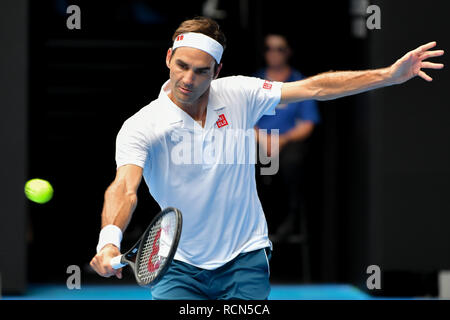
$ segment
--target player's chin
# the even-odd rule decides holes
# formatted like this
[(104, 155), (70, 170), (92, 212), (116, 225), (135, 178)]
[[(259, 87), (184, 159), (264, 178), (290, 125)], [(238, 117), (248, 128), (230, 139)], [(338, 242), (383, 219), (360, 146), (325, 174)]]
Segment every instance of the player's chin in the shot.
[(191, 103), (196, 100), (195, 99), (194, 96), (191, 91), (191, 93), (179, 93), (176, 95), (176, 99), (180, 102), (183, 103)]

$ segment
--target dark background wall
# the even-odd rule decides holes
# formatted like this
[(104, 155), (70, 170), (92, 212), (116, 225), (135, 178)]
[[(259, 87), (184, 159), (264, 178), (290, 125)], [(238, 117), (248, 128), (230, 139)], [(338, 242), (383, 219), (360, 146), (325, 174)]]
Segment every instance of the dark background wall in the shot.
[[(405, 287), (412, 289), (419, 286), (429, 287), (428, 282), (434, 283), (436, 270), (449, 269), (450, 257), (444, 253), (449, 251), (450, 240), (446, 226), (450, 223), (450, 160), (450, 117), (449, 100), (445, 93), (450, 83), (449, 71), (444, 70), (440, 73), (429, 71), (437, 80), (430, 85), (419, 79), (410, 82), (402, 87), (378, 92), (370, 96), (372, 127), (371, 149), (373, 157), (371, 165), (371, 222), (370, 226), (371, 260), (378, 261), (384, 270), (391, 271), (391, 275), (384, 278), (392, 283), (405, 283)], [(439, 9), (435, 10), (437, 3), (425, 2), (418, 5), (405, 1), (380, 1), (380, 5), (384, 8), (384, 28), (371, 39), (371, 60), (373, 65), (381, 64), (389, 60), (390, 56), (400, 55), (403, 48), (414, 48), (416, 44), (436, 40), (440, 48), (448, 50), (450, 44), (448, 36), (449, 25), (446, 13), (450, 8), (449, 2), (439, 2)], [(399, 270), (408, 271), (412, 274), (429, 274), (427, 281), (425, 277), (407, 275), (402, 277), (397, 277)], [(439, 60), (448, 65), (448, 55)]]
[(0, 106), (1, 110), (0, 123), (0, 178), (2, 182), (0, 188), (0, 290), (11, 291), (23, 291), (26, 286), (26, 280), (24, 276), (26, 272), (26, 209), (23, 192), (28, 157), (27, 142), (27, 128), (28, 78), (27, 74), (28, 58), (27, 1), (5, 1), (1, 3), (0, 16), (0, 41), (1, 45), (0, 56)]
[[(444, 70), (440, 73), (430, 71), (431, 76), (437, 80), (430, 85), (420, 79), (416, 79), (398, 88), (390, 88), (370, 95), (371, 108), (375, 113), (372, 118), (375, 128), (373, 133), (372, 153), (375, 157), (372, 162), (373, 186), (372, 202), (374, 205), (372, 215), (380, 217), (375, 229), (381, 233), (383, 241), (380, 241), (382, 250), (378, 254), (387, 269), (409, 269), (416, 270), (444, 268), (450, 264), (450, 256), (442, 254), (450, 249), (449, 235), (446, 227), (450, 222), (450, 144), (450, 117), (449, 100), (445, 93), (450, 82), (449, 73)], [(450, 3), (444, 2), (436, 11), (436, 3), (426, 2), (418, 6), (405, 1), (379, 1), (384, 10), (383, 29), (371, 38), (371, 54), (372, 66), (387, 64), (392, 57), (401, 55), (405, 48), (413, 48), (418, 44), (436, 40), (440, 48), (447, 49), (450, 45), (448, 31), (450, 26), (446, 14), (450, 9)], [(444, 63), (448, 63), (448, 56), (439, 59)]]
[[(18, 59), (17, 75), (24, 74), (28, 64), (28, 78), (18, 79), (14, 90), (2, 90), (2, 102), (7, 110), (15, 110), (2, 118), (1, 138), (18, 158), (1, 158), (2, 175), (16, 193), (1, 204), (1, 215), (14, 211), (16, 219), (4, 220), (2, 236), (19, 247), (22, 270), (17, 275), (28, 273), (27, 278), (30, 282), (65, 281), (67, 265), (82, 265), (84, 281), (109, 282), (89, 273), (87, 264), (95, 253), (104, 191), (115, 176), (114, 149), (115, 137), (123, 121), (155, 98), (168, 75), (164, 60), (172, 33), (182, 20), (202, 14), (202, 1), (168, 3), (151, 1), (48, 1), (16, 3), (12, 12), (19, 12), (23, 20), (28, 16), (29, 43), (26, 39), (24, 25), (16, 19), (16, 41), (12, 42), (11, 34), (1, 43), (17, 51), (2, 51), (2, 70)], [(448, 73), (443, 69), (432, 84), (416, 79), (405, 85), (319, 104), (322, 120), (311, 138), (311, 151), (306, 161), (307, 173), (305, 179), (311, 251), (313, 282), (351, 282), (364, 286), (367, 265), (378, 264), (384, 272), (432, 272), (450, 267), (446, 253), (450, 242), (446, 228), (449, 209), (449, 111), (445, 88), (449, 85)], [(286, 33), (294, 49), (293, 65), (307, 76), (330, 70), (351, 70), (388, 66), (408, 50), (431, 40), (438, 40), (440, 48), (447, 48), (445, 13), (448, 5), (444, 0), (427, 3), (416, 1), (373, 1), (382, 9), (382, 30), (369, 31), (365, 39), (352, 36), (351, 1), (326, 2), (259, 1), (219, 1), (219, 8), (227, 11), (227, 17), (218, 20), (229, 39), (221, 76), (240, 74), (250, 75), (262, 65), (263, 35), (273, 31)], [(272, 281), (301, 281), (300, 249), (294, 246), (291, 253), (281, 248), (273, 262)], [(144, 183), (139, 190), (139, 205), (125, 236), (124, 248), (133, 242), (157, 208)], [(22, 193), (24, 181), (36, 177), (48, 179), (56, 189), (54, 199), (46, 205), (38, 205), (25, 200)], [(67, 30), (65, 9), (71, 3), (81, 7), (81, 30)], [(25, 214), (28, 214), (28, 262), (25, 258)], [(6, 27), (14, 30), (11, 16), (2, 20), (2, 38)], [(0, 84), (13, 84), (14, 78), (4, 78)], [(269, 220), (277, 213), (270, 209), (265, 211)], [(17, 288), (23, 288), (25, 277), (19, 278)], [(8, 169), (12, 160), (17, 173)], [(13, 101), (7, 98), (20, 90)], [(5, 248), (1, 247), (3, 269)]]
[[(449, 162), (450, 152), (449, 102), (445, 92), (450, 80), (446, 69), (441, 72), (428, 72), (436, 80), (430, 84), (418, 78), (398, 87), (387, 88), (361, 95), (364, 105), (355, 105), (350, 114), (350, 124), (346, 129), (338, 131), (344, 136), (340, 141), (341, 149), (339, 174), (341, 178), (340, 212), (344, 219), (338, 235), (342, 242), (339, 268), (341, 275), (364, 288), (366, 279), (365, 268), (373, 264), (379, 265), (383, 273), (383, 283), (384, 293), (399, 295), (418, 294), (437, 294), (437, 271), (448, 268), (450, 262), (448, 254), (449, 236), (446, 226), (449, 222), (450, 190)], [(388, 65), (407, 51), (430, 41), (437, 41), (439, 49), (448, 49), (448, 22), (445, 17), (450, 5), (445, 2), (424, 2), (398, 1), (370, 1), (382, 9), (382, 29), (371, 32), (365, 44), (367, 49), (367, 67), (374, 68)], [(439, 59), (447, 65), (448, 56)]]

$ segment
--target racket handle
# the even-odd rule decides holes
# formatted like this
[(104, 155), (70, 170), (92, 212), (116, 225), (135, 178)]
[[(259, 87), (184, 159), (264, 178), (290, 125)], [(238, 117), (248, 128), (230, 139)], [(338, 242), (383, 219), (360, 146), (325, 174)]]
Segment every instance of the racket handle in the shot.
[(119, 269), (127, 265), (128, 264), (124, 264), (121, 262), (122, 256), (123, 255), (120, 255), (115, 257), (110, 260), (111, 267), (114, 269)]

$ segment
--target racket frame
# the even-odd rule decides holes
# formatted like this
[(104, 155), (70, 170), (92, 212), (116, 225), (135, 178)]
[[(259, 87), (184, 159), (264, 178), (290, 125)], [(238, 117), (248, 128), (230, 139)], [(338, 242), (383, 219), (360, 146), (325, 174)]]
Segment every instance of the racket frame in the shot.
[[(124, 265), (129, 265), (132, 269), (137, 282), (141, 286), (146, 287), (150, 287), (160, 281), (162, 277), (165, 273), (169, 267), (171, 263), (176, 252), (181, 235), (182, 229), (182, 216), (181, 211), (176, 208), (172, 207), (167, 207), (156, 215), (152, 220), (143, 234), (133, 247), (121, 256), (120, 263)], [(177, 225), (175, 235), (174, 233), (173, 243), (161, 269), (159, 271), (157, 276), (153, 280), (148, 283), (142, 282), (138, 275), (140, 257), (145, 244), (144, 240), (147, 236), (156, 222), (164, 215), (170, 211), (175, 212), (176, 216), (176, 221)]]

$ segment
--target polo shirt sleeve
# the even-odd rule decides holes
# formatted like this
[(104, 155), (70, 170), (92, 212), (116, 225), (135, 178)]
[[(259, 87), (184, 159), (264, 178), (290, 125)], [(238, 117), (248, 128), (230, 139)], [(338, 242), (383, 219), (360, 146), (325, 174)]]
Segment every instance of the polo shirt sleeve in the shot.
[(254, 126), (263, 115), (275, 115), (275, 108), (279, 103), (281, 99), (281, 89), (283, 84), (282, 82), (270, 81), (254, 77), (236, 76), (237, 80), (236, 83), (242, 91), (246, 98), (247, 102), (246, 109), (247, 107), (247, 117), (249, 126)]
[(147, 159), (149, 147), (147, 139), (142, 126), (137, 119), (131, 118), (126, 120), (119, 132), (116, 139), (116, 151), (115, 155), (117, 168), (118, 168), (124, 165), (131, 164), (144, 168)]

